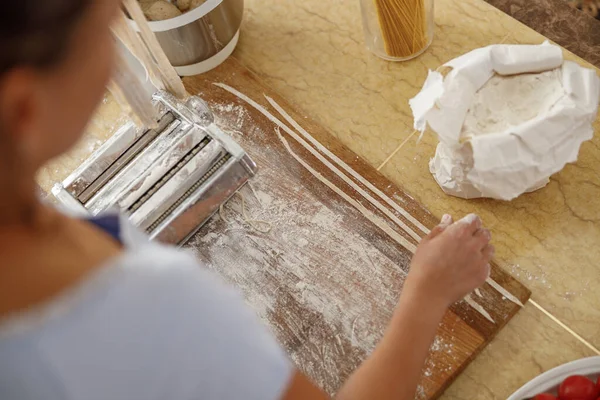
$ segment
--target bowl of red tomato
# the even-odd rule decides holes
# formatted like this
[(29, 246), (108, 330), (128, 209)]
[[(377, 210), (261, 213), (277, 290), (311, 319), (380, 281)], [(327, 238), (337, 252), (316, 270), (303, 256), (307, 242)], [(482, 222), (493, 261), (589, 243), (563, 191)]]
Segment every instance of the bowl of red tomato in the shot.
[(591, 357), (562, 365), (551, 370), (537, 377), (529, 382), (507, 399), (510, 400), (600, 400), (600, 357)]

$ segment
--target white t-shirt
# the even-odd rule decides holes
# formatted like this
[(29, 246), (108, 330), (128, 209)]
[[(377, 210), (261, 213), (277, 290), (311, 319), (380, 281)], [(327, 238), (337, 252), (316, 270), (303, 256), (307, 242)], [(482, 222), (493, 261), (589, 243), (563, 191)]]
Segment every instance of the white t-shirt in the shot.
[(291, 377), (293, 368), (285, 353), (236, 292), (228, 288), (215, 276), (198, 265), (192, 256), (180, 251), (136, 239), (132, 244), (132, 228), (126, 228), (122, 235), (128, 250), (82, 283), (42, 307), (0, 322), (0, 399), (5, 400), (197, 400), (238, 399), (275, 400), (282, 396)]

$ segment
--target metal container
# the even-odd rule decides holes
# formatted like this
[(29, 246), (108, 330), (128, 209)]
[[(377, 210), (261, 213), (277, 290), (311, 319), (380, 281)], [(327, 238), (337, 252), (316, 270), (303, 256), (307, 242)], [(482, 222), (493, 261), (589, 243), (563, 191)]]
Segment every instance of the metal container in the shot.
[[(180, 16), (162, 21), (149, 21), (150, 26), (170, 61), (180, 76), (188, 76), (200, 74), (215, 68), (231, 55), (237, 45), (243, 14), (244, 0), (207, 0), (204, 4)], [(130, 21), (135, 30), (139, 30), (135, 22)]]

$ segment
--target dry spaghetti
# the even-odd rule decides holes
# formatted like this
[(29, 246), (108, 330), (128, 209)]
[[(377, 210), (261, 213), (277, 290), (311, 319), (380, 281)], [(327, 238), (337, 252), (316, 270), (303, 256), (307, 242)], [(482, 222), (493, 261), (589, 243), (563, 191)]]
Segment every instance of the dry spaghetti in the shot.
[(386, 52), (388, 56), (400, 58), (408, 57), (417, 53), (426, 47), (428, 43), (428, 39), (425, 0), (374, 0)]

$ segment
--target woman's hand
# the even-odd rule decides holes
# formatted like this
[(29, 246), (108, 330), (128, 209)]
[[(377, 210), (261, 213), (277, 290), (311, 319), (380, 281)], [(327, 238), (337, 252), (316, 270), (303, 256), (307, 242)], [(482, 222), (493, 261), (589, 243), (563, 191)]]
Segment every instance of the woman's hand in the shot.
[(483, 285), (490, 273), (490, 261), (494, 254), (494, 247), (490, 245), (491, 235), (489, 230), (483, 228), (480, 218), (473, 213), (454, 223), (450, 215), (444, 215), (441, 222), (419, 245), (411, 263), (411, 269), (404, 290), (428, 302), (436, 302), (441, 307), (445, 308), (464, 297), (475, 289)]
[[(489, 244), (491, 237), (490, 232), (483, 228), (480, 218), (472, 214), (453, 224), (451, 216), (445, 215), (440, 225), (433, 230), (429, 236), (422, 240), (412, 261), (411, 270), (404, 286), (398, 307), (382, 340), (368, 359), (351, 377), (335, 398), (340, 400), (387, 399), (414, 399), (423, 366), (440, 321), (449, 305), (465, 296), (484, 283), (490, 272), (489, 264), (495, 249)], [(302, 375), (297, 374), (284, 400), (291, 400), (308, 398), (325, 399), (325, 395), (321, 392)]]

